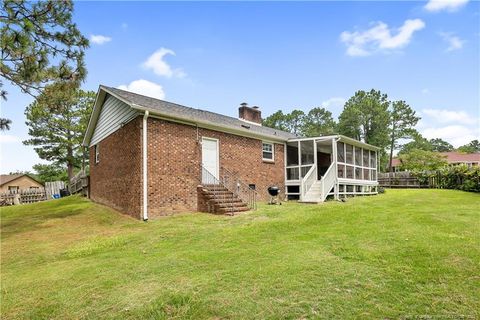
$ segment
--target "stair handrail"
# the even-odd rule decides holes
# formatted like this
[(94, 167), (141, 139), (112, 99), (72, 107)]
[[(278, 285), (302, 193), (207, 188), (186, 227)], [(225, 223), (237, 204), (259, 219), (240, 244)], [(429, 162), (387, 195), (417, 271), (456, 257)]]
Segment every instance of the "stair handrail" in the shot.
[(222, 166), (221, 168), (222, 174), (221, 178), (225, 187), (245, 203), (246, 203), (249, 209), (256, 210), (257, 208), (257, 191), (252, 188), (245, 182), (238, 178), (238, 176), (229, 170)]
[[(202, 162), (201, 167), (201, 177), (200, 177), (202, 186), (203, 185), (214, 185), (223, 186), (223, 185), (219, 178), (218, 178), (207, 169), (204, 166)], [(215, 199), (216, 199), (218, 195), (218, 191), (216, 188), (212, 188), (213, 195)], [(214, 207), (212, 210), (211, 205), (212, 204), (208, 203), (208, 211), (210, 212), (214, 212)]]
[(303, 200), (310, 189), (317, 179), (317, 167), (316, 165), (312, 165), (312, 166), (307, 173), (303, 178), (301, 182), (301, 200)]
[(332, 168), (336, 165), (333, 161), (332, 163), (325, 173), (321, 178), (322, 192), (321, 191), (322, 203), (327, 198), (328, 194), (334, 185), (335, 184), (336, 176), (336, 171)]

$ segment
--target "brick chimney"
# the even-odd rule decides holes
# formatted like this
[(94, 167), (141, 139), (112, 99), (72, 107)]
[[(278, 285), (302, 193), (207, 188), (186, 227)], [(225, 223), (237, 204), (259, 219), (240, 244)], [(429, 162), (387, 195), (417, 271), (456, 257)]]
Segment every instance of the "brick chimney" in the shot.
[(257, 106), (249, 107), (247, 103), (241, 103), (239, 109), (239, 118), (246, 121), (256, 123), (261, 125), (262, 121), (261, 114), (261, 112)]

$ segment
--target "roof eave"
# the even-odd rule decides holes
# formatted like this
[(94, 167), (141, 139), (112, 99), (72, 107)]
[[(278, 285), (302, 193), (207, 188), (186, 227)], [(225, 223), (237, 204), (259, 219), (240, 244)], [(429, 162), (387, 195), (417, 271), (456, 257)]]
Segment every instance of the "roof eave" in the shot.
[(108, 91), (100, 85), (98, 90), (96, 96), (93, 109), (92, 110), (83, 141), (82, 140), (82, 144), (83, 146), (87, 146), (89, 145), (94, 132), (95, 127), (100, 113), (103, 102)]

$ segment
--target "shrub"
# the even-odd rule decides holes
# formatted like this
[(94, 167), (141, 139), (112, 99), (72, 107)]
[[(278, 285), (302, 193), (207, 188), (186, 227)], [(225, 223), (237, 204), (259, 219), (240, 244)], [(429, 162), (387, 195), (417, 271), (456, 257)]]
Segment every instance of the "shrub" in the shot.
[(421, 186), (429, 186), (429, 185), (440, 188), (449, 189), (455, 189), (474, 192), (480, 192), (480, 167), (477, 166), (471, 167), (464, 165), (445, 167), (437, 171), (417, 171), (412, 173), (419, 181)]

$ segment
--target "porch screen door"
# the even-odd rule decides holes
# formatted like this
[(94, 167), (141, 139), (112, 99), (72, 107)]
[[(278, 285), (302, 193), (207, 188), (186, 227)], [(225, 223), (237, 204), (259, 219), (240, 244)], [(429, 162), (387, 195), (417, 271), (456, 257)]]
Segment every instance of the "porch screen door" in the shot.
[[(218, 140), (209, 138), (202, 138), (202, 164), (205, 169), (212, 175), (217, 179), (219, 179), (219, 155)], [(210, 175), (206, 172), (202, 170), (202, 183), (215, 183)]]

